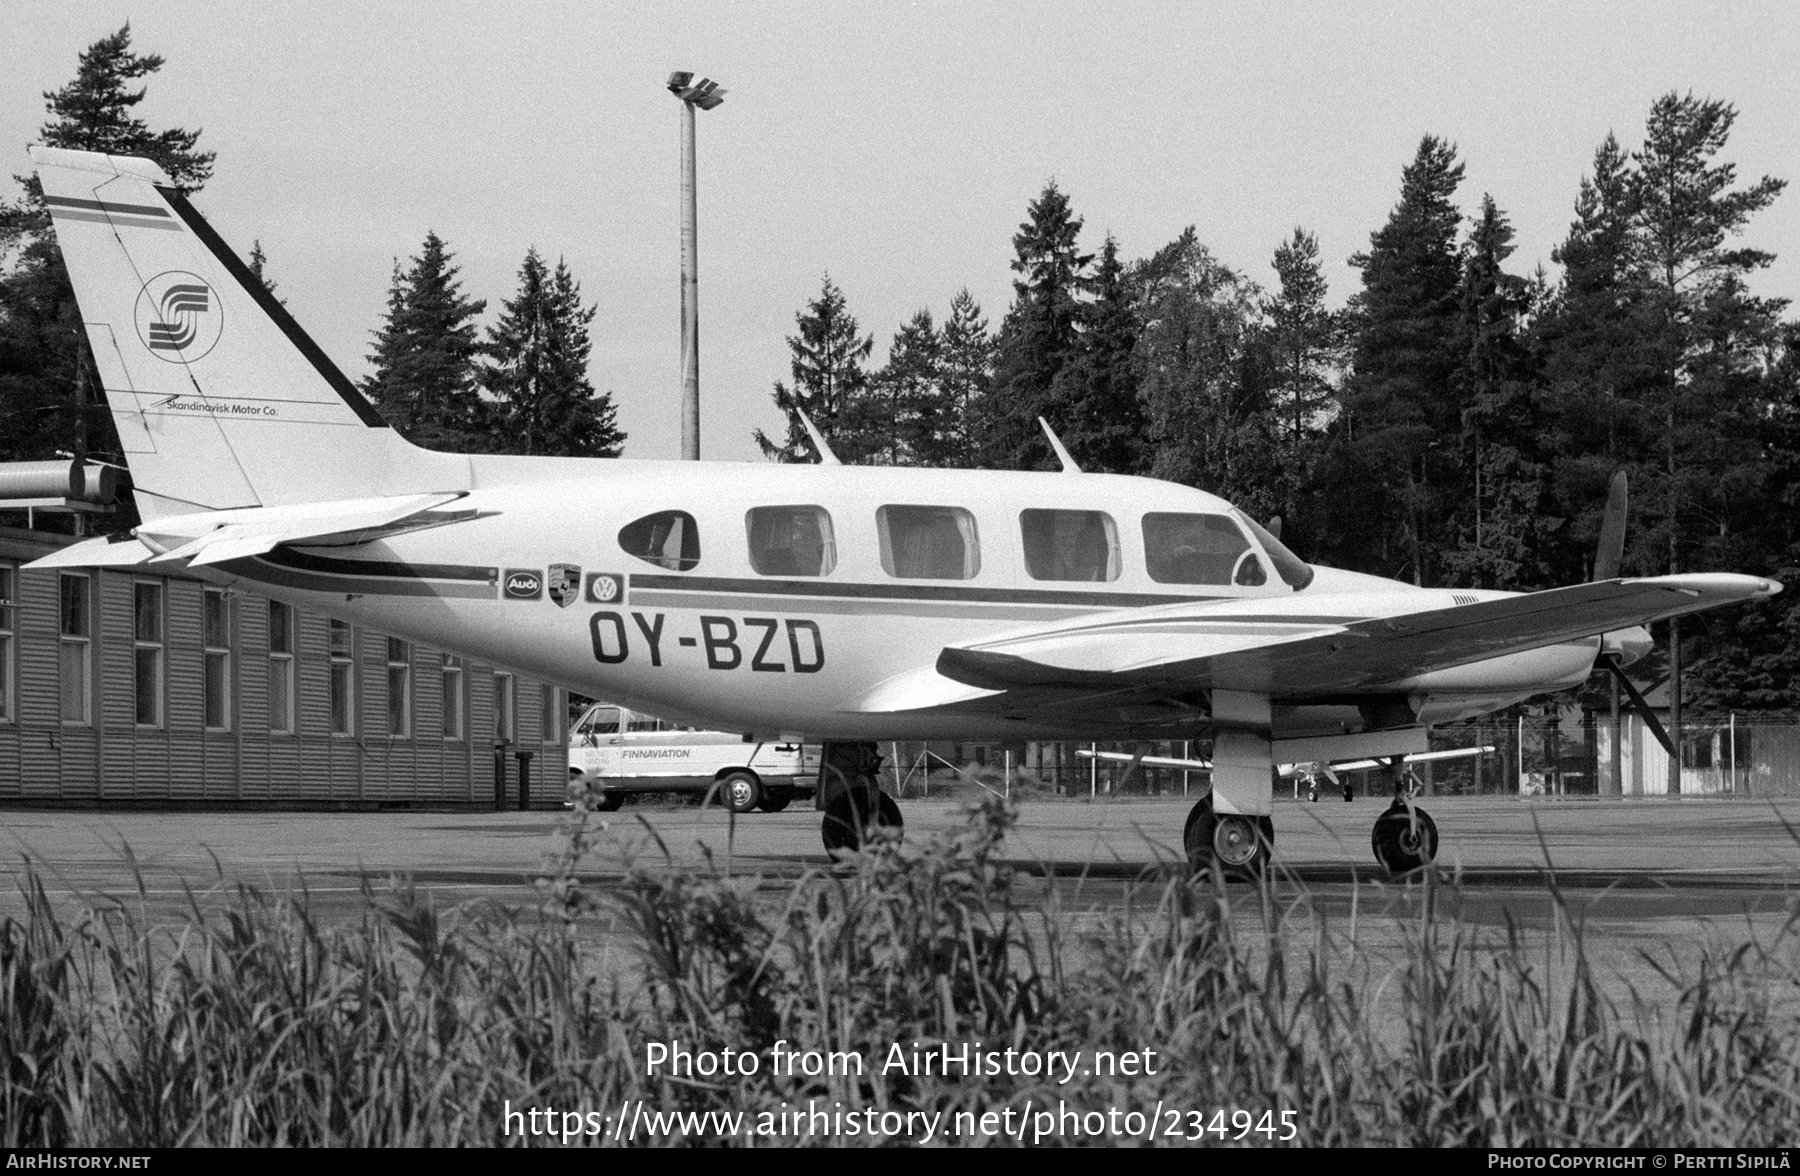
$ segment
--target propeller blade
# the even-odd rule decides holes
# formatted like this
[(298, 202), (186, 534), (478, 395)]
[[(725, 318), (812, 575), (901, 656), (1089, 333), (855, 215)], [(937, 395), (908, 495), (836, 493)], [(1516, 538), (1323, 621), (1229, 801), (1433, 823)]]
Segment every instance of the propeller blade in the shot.
[(1631, 708), (1645, 723), (1653, 735), (1671, 757), (1677, 754), (1671, 740), (1653, 711), (1613, 656), (1607, 655), (1600, 659), (1628, 695)]
[(1592, 580), (1596, 582), (1613, 579), (1618, 576), (1623, 553), (1628, 505), (1627, 474), (1623, 469), (1616, 473), (1611, 481), (1593, 568)]
[(1273, 515), (1265, 525), (1265, 529), (1279, 541), (1282, 531), (1282, 517), (1279, 515)]

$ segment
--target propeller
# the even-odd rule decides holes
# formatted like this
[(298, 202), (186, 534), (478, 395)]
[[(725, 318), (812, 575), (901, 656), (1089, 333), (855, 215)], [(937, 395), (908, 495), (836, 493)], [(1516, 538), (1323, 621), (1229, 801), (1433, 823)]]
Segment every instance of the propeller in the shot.
[[(1617, 579), (1622, 561), (1628, 506), (1627, 473), (1620, 469), (1611, 480), (1593, 567), (1592, 582)], [(1656, 715), (1624, 670), (1619, 650), (1608, 649), (1610, 634), (1603, 638), (1601, 652), (1597, 660), (1623, 688), (1630, 702), (1630, 709), (1637, 714), (1669, 755), (1677, 755), (1672, 742)]]

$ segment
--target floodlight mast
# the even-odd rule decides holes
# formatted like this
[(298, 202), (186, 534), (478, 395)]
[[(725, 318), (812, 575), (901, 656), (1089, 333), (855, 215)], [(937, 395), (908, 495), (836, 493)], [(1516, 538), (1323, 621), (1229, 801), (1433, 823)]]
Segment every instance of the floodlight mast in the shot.
[(726, 91), (708, 78), (695, 81), (693, 73), (677, 71), (671, 74), (666, 87), (682, 101), (682, 199), (681, 262), (683, 388), (681, 414), (683, 460), (699, 460), (700, 451), (697, 256), (697, 215), (695, 145), (695, 109), (710, 110), (721, 104)]

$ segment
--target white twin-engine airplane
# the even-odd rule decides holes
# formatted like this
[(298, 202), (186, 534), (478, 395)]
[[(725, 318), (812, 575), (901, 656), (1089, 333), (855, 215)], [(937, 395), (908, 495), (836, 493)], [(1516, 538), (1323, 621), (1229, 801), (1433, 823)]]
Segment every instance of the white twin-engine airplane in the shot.
[[(898, 806), (879, 789), (877, 740), (1211, 740), (1211, 792), (1190, 813), (1183, 841), (1193, 864), (1254, 874), (1271, 854), (1274, 765), (1424, 752), (1428, 727), (1583, 682), (1599, 657), (1615, 667), (1649, 647), (1645, 623), (1779, 592), (1776, 581), (1727, 573), (1616, 579), (1624, 520), (1620, 484), (1593, 583), (1528, 594), (1432, 589), (1306, 564), (1231, 504), (1199, 490), (1144, 478), (1081, 473), (1066, 456), (1062, 473), (602, 460), (449, 454), (418, 449), (395, 434), (153, 163), (35, 146), (33, 157), (130, 470), (142, 523), (131, 540), (82, 542), (34, 566), (174, 566), (352, 622), (513, 667), (652, 713), (765, 738), (824, 742), (820, 800), (827, 848), (856, 847), (872, 825), (900, 825)], [(1429, 818), (1400, 794), (1375, 830), (1380, 857), (1396, 871), (1428, 862), (1437, 843)]]

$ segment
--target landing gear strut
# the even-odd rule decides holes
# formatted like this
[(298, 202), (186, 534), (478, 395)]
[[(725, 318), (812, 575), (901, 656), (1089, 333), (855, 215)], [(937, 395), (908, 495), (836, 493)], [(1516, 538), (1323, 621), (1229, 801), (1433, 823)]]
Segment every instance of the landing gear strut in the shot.
[(892, 797), (880, 791), (878, 774), (882, 758), (874, 742), (828, 743), (822, 745), (817, 806), (824, 813), (821, 829), (823, 844), (828, 853), (860, 849), (874, 829), (890, 829), (897, 833), (903, 828), (903, 819), (898, 805)]
[(1396, 761), (1390, 761), (1389, 770), (1395, 781), (1394, 801), (1378, 818), (1372, 831), (1371, 844), (1376, 859), (1395, 875), (1424, 867), (1434, 859), (1438, 845), (1438, 834), (1434, 821), (1424, 809), (1415, 805), (1412, 798), (1417, 789), (1416, 779)]
[(1272, 853), (1274, 834), (1270, 817), (1215, 813), (1210, 794), (1193, 805), (1185, 825), (1183, 840), (1191, 871), (1198, 874), (1217, 868), (1228, 878), (1256, 879), (1266, 872)]

